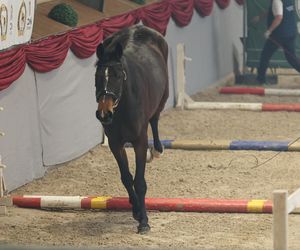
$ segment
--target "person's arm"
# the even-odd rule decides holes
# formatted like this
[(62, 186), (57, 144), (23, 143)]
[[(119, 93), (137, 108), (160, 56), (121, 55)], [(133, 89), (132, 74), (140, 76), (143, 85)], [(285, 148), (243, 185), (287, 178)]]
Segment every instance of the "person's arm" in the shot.
[(271, 25), (266, 32), (266, 36), (268, 32), (269, 34), (269, 35), (279, 26), (282, 21), (283, 17), (282, 15), (276, 15)]
[(283, 5), (282, 0), (273, 0), (272, 5), (272, 10), (274, 17), (274, 19), (271, 24), (267, 31), (265, 33), (265, 37), (268, 38), (275, 29), (279, 26), (282, 21), (283, 17)]

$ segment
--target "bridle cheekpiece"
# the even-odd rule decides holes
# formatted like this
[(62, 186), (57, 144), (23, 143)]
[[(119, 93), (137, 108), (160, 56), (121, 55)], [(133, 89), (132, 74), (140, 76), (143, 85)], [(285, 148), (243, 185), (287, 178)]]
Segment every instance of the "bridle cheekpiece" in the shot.
[[(98, 62), (98, 66), (105, 68), (105, 77), (104, 90), (96, 95), (97, 101), (98, 103), (101, 96), (110, 96), (111, 96), (115, 99), (114, 100), (113, 108), (116, 108), (118, 105), (120, 101), (121, 96), (123, 87), (123, 83), (127, 80), (127, 75), (126, 70), (125, 72), (122, 62), (103, 64)], [(112, 67), (117, 65), (121, 65), (123, 75), (123, 79), (121, 87), (120, 92), (118, 95), (113, 92), (108, 90), (108, 86), (109, 78), (108, 71), (109, 67)]]

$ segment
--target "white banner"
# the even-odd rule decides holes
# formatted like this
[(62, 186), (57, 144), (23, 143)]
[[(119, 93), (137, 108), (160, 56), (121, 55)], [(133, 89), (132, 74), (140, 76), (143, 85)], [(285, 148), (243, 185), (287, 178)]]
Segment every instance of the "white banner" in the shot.
[(0, 0), (0, 51), (14, 45), (25, 43), (30, 41), (32, 33), (33, 28), (34, 16), (35, 4), (35, 0)]

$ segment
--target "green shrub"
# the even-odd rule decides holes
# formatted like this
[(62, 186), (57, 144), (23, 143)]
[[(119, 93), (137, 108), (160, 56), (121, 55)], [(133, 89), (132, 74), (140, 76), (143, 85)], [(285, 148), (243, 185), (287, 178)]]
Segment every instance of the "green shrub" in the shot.
[(70, 5), (63, 3), (62, 3), (53, 7), (51, 11), (49, 12), (48, 17), (56, 21), (72, 27), (74, 27), (77, 25), (78, 21), (78, 15)]

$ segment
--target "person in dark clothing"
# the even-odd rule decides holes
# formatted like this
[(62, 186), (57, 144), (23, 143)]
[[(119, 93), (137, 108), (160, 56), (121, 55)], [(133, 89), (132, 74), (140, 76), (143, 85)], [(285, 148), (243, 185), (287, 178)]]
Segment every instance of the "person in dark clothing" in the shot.
[(261, 84), (266, 83), (266, 72), (271, 58), (278, 48), (281, 47), (288, 62), (293, 68), (300, 72), (300, 59), (296, 57), (295, 50), (295, 41), (297, 34), (297, 26), (295, 13), (294, 0), (271, 0), (270, 7), (267, 16), (267, 25), (268, 29), (265, 33), (266, 42), (261, 53), (259, 66), (257, 70), (257, 81)]

